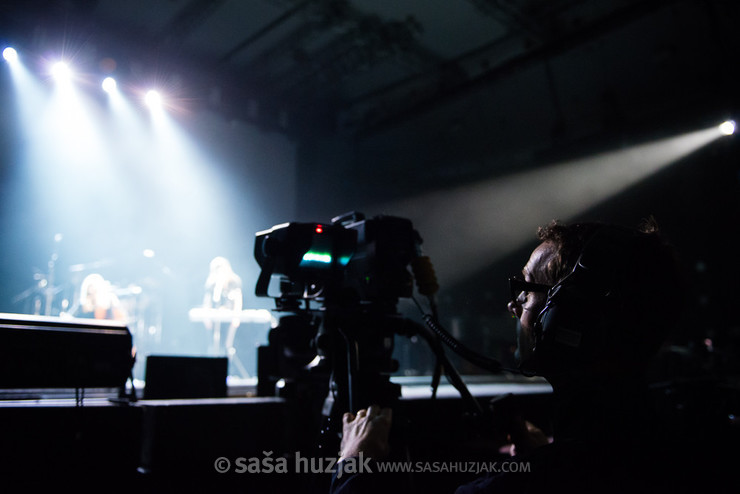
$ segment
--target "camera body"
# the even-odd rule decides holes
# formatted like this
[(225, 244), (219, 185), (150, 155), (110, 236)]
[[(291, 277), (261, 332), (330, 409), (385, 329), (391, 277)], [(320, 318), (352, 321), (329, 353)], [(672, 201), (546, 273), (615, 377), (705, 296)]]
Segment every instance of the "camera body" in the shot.
[[(361, 213), (349, 213), (333, 219), (330, 224), (316, 223), (285, 223), (257, 233), (254, 255), (262, 270), (257, 284), (256, 296), (276, 298), (277, 310), (293, 310), (300, 306), (302, 301), (316, 301), (327, 307), (348, 307), (354, 304), (394, 307), (400, 297), (411, 297), (413, 290), (413, 278), (407, 268), (419, 251), (421, 239), (409, 220), (390, 216), (378, 216), (367, 220)], [(273, 275), (280, 276), (279, 294), (268, 294)]]

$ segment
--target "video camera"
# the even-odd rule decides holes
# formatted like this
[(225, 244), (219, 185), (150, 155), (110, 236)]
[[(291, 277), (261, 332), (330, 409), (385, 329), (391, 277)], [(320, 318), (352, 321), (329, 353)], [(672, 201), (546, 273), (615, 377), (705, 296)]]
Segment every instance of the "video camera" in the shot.
[[(422, 239), (409, 219), (381, 215), (367, 220), (361, 213), (352, 212), (335, 218), (329, 223), (285, 223), (257, 233), (254, 254), (261, 269), (256, 288), (256, 296), (275, 298), (276, 311), (283, 313), (277, 326), (270, 331), (269, 344), (258, 349), (258, 394), (262, 396), (281, 394), (287, 398), (294, 396), (304, 412), (307, 406), (319, 411), (325, 423), (338, 420), (343, 412), (354, 411), (375, 404), (390, 406), (401, 396), (400, 386), (390, 381), (390, 377), (399, 367), (392, 357), (396, 334), (409, 337), (419, 335), (428, 342), (437, 360), (432, 383), (434, 394), (442, 371), (479, 414), (480, 408), (443, 352), (442, 342), (476, 365), (495, 372), (501, 372), (500, 363), (468, 349), (444, 330), (437, 320), (434, 296), (438, 288), (431, 261), (421, 254)], [(418, 304), (425, 324), (420, 324), (400, 315), (397, 306), (400, 298), (411, 298)], [(419, 293), (429, 299), (432, 312), (426, 314), (414, 296), (414, 280)], [(325, 393), (328, 385), (329, 391), (322, 404), (311, 403), (318, 394)], [(279, 278), (279, 287), (275, 291), (274, 280)]]
[(390, 382), (390, 375), (399, 368), (392, 356), (396, 334), (414, 334), (419, 328), (397, 312), (398, 299), (413, 296), (414, 278), (408, 267), (420, 254), (421, 237), (414, 229), (410, 220), (391, 216), (378, 216), (367, 220), (362, 213), (352, 212), (332, 219), (330, 223), (285, 223), (257, 233), (254, 254), (261, 269), (256, 288), (256, 296), (275, 298), (276, 311), (283, 313), (277, 326), (270, 331), (269, 346), (258, 349), (258, 393), (262, 395), (281, 394), (288, 397), (299, 394), (304, 405), (322, 392), (323, 404), (315, 403), (314, 411), (320, 409), (324, 421), (339, 418), (343, 412), (358, 409), (376, 403), (389, 405), (400, 396), (400, 387)]
[(256, 296), (267, 297), (272, 275), (280, 275), (279, 295), (274, 296), (278, 310), (293, 310), (300, 306), (301, 301), (317, 301), (325, 306), (334, 307), (357, 303), (362, 305), (395, 306), (399, 297), (411, 297), (413, 290), (413, 278), (408, 270), (410, 263), (420, 252), (421, 238), (414, 229), (410, 220), (385, 215), (366, 220), (363, 214), (354, 212), (334, 218), (330, 224), (316, 223), (285, 223), (256, 234), (255, 257), (262, 270), (257, 285)]

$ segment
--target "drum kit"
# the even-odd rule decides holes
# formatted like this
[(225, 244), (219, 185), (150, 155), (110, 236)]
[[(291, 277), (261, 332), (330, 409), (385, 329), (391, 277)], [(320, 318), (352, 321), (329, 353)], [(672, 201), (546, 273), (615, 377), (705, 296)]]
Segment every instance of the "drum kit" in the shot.
[[(161, 343), (162, 335), (162, 304), (157, 295), (156, 286), (148, 279), (138, 283), (111, 283), (100, 274), (113, 265), (113, 261), (105, 259), (92, 262), (70, 265), (65, 272), (60, 273), (57, 266), (58, 256), (55, 252), (49, 260), (46, 273), (35, 268), (33, 276), (33, 284), (12, 298), (13, 305), (18, 306), (17, 313), (65, 318), (83, 318), (116, 319), (126, 323), (139, 348)], [(106, 311), (95, 311), (93, 307), (85, 305), (95, 298), (97, 306), (105, 305)]]

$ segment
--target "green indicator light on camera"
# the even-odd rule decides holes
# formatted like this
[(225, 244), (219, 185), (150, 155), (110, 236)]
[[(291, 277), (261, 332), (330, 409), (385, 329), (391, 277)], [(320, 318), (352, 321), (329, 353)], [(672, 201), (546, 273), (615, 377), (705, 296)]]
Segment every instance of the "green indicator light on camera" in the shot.
[(302, 263), (313, 263), (330, 264), (332, 261), (332, 256), (327, 253), (314, 252), (310, 251), (303, 255)]

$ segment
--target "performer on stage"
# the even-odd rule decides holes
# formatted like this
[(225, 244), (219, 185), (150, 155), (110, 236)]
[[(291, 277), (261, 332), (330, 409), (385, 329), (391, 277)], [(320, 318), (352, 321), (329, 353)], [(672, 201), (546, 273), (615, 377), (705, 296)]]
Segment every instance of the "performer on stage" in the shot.
[(205, 284), (205, 294), (203, 307), (207, 309), (218, 309), (232, 312), (234, 316), (229, 324), (227, 335), (223, 347), (221, 345), (221, 322), (216, 320), (203, 320), (207, 330), (212, 331), (212, 340), (210, 353), (221, 356), (224, 352), (231, 357), (234, 352), (233, 345), (236, 331), (240, 324), (240, 314), (243, 305), (242, 282), (240, 277), (233, 271), (230, 263), (225, 257), (217, 256), (210, 263), (210, 272)]
[(103, 276), (97, 273), (92, 273), (85, 277), (81, 285), (80, 292), (79, 309), (72, 312), (74, 317), (126, 321), (128, 316), (109, 281), (105, 280)]

